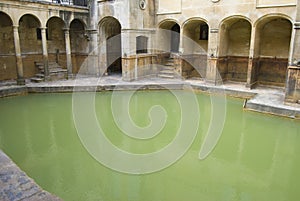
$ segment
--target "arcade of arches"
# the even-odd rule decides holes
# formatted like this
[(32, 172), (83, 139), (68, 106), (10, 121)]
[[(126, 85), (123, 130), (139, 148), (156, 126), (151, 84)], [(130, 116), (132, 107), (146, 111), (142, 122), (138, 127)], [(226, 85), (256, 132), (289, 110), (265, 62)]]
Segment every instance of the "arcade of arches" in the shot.
[[(260, 85), (286, 87), (287, 96), (295, 96), (300, 99), (300, 88), (297, 64), (297, 49), (298, 31), (296, 20), (293, 16), (289, 16), (289, 12), (297, 13), (298, 8), (286, 6), (280, 9), (267, 8), (261, 16), (235, 15), (228, 11), (212, 20), (207, 11), (185, 13), (185, 1), (179, 1), (169, 8), (163, 8), (168, 4), (159, 2), (158, 7), (150, 0), (142, 8), (131, 2), (125, 13), (114, 1), (97, 1), (91, 0), (88, 7), (59, 6), (53, 3), (31, 2), (27, 4), (33, 5), (40, 4), (41, 14), (35, 11), (31, 13), (25, 12), (20, 6), (20, 12), (13, 13), (8, 9), (0, 9), (0, 80), (17, 80), (18, 84), (24, 84), (26, 80), (34, 77), (42, 72), (45, 80), (52, 80), (52, 73), (59, 68), (70, 78), (79, 73), (87, 58), (92, 55), (94, 59), (87, 63), (93, 70), (85, 71), (98, 76), (119, 74), (124, 80), (128, 81), (151, 75), (170, 78), (177, 77), (188, 79), (199, 79), (209, 83), (217, 84), (229, 81), (243, 83), (248, 89)], [(207, 9), (212, 9), (219, 5), (224, 5), (222, 0)], [(127, 0), (123, 0), (118, 3), (126, 5)], [(153, 64), (159, 64), (163, 67), (153, 67)], [(258, 9), (257, 4), (253, 9)]]

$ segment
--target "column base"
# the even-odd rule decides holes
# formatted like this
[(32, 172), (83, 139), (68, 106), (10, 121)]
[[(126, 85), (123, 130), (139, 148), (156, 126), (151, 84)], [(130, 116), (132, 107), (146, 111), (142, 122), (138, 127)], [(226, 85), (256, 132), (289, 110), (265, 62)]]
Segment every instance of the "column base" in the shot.
[(205, 82), (209, 84), (212, 84), (216, 86), (218, 85), (222, 85), (223, 84), (223, 80), (221, 79), (215, 80), (209, 79), (205, 79)]
[(50, 81), (51, 79), (49, 75), (44, 77), (44, 81)]
[(25, 85), (25, 79), (23, 78), (18, 78), (17, 81), (17, 85)]
[(77, 78), (75, 77), (77, 76), (72, 73), (68, 73), (67, 78), (68, 79), (72, 79)]
[(249, 84), (248, 82), (245, 86), (246, 88), (251, 89), (255, 88), (257, 84), (257, 82), (253, 82), (255, 83), (251, 83)]

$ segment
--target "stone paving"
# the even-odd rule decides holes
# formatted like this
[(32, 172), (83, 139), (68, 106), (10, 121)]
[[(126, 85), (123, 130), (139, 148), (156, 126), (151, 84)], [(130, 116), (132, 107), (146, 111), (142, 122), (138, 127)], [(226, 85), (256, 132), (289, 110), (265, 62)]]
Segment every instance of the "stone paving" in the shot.
[(35, 201), (39, 200), (48, 201), (60, 201), (61, 199), (45, 191), (40, 187), (11, 161), (7, 155), (5, 155), (0, 149), (0, 201), (19, 201), (23, 200), (30, 201)]

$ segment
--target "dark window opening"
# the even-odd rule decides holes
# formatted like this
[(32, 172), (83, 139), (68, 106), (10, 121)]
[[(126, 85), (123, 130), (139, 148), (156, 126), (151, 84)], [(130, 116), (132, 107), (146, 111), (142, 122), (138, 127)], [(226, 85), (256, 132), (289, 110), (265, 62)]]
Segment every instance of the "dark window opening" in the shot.
[(172, 52), (176, 53), (179, 52), (180, 35), (180, 26), (176, 23), (171, 29), (171, 52)]
[(147, 48), (148, 44), (148, 38), (144, 36), (138, 36), (136, 39), (136, 53), (139, 54), (146, 53), (148, 52)]
[(208, 25), (207, 24), (204, 24), (200, 25), (200, 35), (199, 40), (208, 40), (208, 34), (209, 36), (208, 31)]

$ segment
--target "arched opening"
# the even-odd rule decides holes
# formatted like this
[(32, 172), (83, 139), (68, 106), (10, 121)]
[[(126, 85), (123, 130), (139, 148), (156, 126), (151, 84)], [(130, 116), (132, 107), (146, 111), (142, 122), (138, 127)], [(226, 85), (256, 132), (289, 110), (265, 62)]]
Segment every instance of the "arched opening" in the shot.
[(161, 66), (160, 66), (158, 74), (158, 77), (165, 78), (172, 78), (176, 77), (181, 76), (181, 65), (176, 65), (180, 63), (180, 58), (176, 56), (177, 55), (173, 53), (177, 53), (179, 52), (180, 42), (180, 27), (175, 21), (171, 20), (166, 20), (161, 23), (160, 22), (159, 28), (157, 45), (158, 61)]
[(38, 70), (35, 66), (35, 62), (38, 61), (42, 61), (43, 59), (42, 50), (41, 31), (40, 27), (41, 27), (40, 21), (34, 16), (30, 14), (25, 14), (27, 15), (22, 16), (19, 21), (19, 31), (20, 43), (22, 54), (22, 58), (24, 74), (24, 78), (28, 78), (33, 77), (37, 72), (38, 74)]
[(100, 58), (104, 58), (103, 63), (105, 67), (107, 67), (106, 71), (108, 75), (115, 74), (122, 74), (122, 54), (121, 33), (121, 26), (118, 20), (112, 17), (107, 17), (103, 19), (102, 19), (100, 23), (100, 45), (103, 46), (100, 50)]
[(171, 32), (172, 30), (171, 35), (171, 52), (177, 53), (178, 52), (179, 52), (180, 35), (180, 26), (176, 23), (173, 27), (172, 25)]
[(88, 44), (89, 38), (85, 31), (85, 27), (84, 23), (77, 19), (75, 19), (71, 22), (70, 27), (70, 38), (71, 42), (72, 60), (72, 64), (73, 70), (72, 68), (73, 74), (75, 74), (79, 72), (81, 66), (88, 55)]
[(222, 23), (221, 28), (220, 37), (221, 35), (219, 56), (218, 69), (224, 81), (228, 80), (230, 81), (247, 82), (247, 77), (248, 67), (250, 46), (251, 34), (251, 25), (249, 21), (245, 19), (239, 18), (233, 18), (226, 20)]
[(160, 45), (162, 45), (161, 49), (165, 51), (167, 50), (171, 50), (167, 52), (171, 52), (175, 53), (179, 52), (180, 38), (180, 27), (176, 22), (167, 20), (160, 24), (159, 28), (162, 29), (169, 30), (169, 32), (167, 31), (162, 31), (160, 34)]
[(52, 65), (57, 65), (55, 66), (66, 68), (66, 48), (64, 32), (65, 25), (64, 21), (60, 18), (56, 17), (51, 17), (48, 21), (46, 25), (47, 29), (47, 43), (48, 53), (49, 63), (49, 67), (50, 69)]
[(291, 37), (292, 25), (290, 21), (284, 18), (280, 17), (271, 17), (262, 20), (257, 26), (256, 33), (256, 38), (255, 55), (258, 59), (256, 70), (256, 78), (258, 83), (263, 85), (284, 86), (286, 78), (286, 72), (288, 64), (288, 60), (290, 45)]
[(202, 20), (198, 19), (192, 19), (185, 23), (183, 30), (184, 37), (183, 38), (183, 53), (182, 58), (183, 56), (182, 67), (182, 77), (187, 78), (197, 79), (205, 77), (206, 73), (207, 63), (207, 52), (208, 48), (209, 28), (206, 22)]
[(0, 12), (0, 62), (0, 80), (10, 80), (15, 79), (17, 78), (16, 63), (14, 44), (13, 29), (12, 25), (13, 25), (11, 18), (6, 14), (2, 12)]

